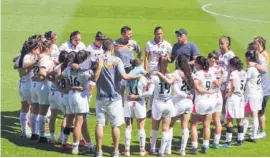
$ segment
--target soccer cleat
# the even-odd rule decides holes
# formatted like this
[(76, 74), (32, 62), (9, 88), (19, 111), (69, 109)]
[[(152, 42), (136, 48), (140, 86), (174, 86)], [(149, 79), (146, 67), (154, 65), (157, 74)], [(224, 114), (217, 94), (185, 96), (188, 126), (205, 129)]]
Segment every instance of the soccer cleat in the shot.
[(204, 154), (208, 153), (206, 152), (207, 150), (208, 149), (204, 146), (202, 146), (201, 151), (200, 152)]
[(79, 143), (79, 146), (86, 146), (87, 144), (87, 142), (83, 139), (81, 139)]
[(62, 144), (61, 147), (62, 150), (67, 151), (72, 150), (72, 146), (68, 144)]
[(90, 154), (91, 152), (92, 154), (95, 153), (95, 147), (92, 143), (89, 147)]
[(113, 152), (111, 157), (119, 157), (119, 151), (117, 152)]
[(257, 136), (258, 139), (266, 139), (266, 133), (264, 132), (260, 132)]
[(198, 151), (197, 148), (192, 148), (188, 153), (188, 154), (195, 155), (199, 152)]
[(130, 156), (130, 151), (127, 149), (125, 149), (121, 154), (126, 156)]
[(96, 152), (94, 156), (95, 157), (102, 157), (103, 153), (101, 152)]
[(160, 157), (164, 157), (164, 153), (158, 153), (158, 155), (156, 156)]
[(237, 141), (235, 145), (238, 146), (243, 146), (243, 141)]
[(72, 149), (72, 154), (74, 155), (78, 155), (79, 153), (79, 152), (78, 148), (74, 148), (76, 149)]
[(214, 149), (219, 149), (219, 144), (215, 143), (213, 143), (211, 147)]
[(254, 143), (256, 143), (256, 139), (250, 137), (250, 138), (246, 140), (246, 141)]
[(185, 150), (181, 150), (181, 148), (178, 152), (178, 154), (182, 155), (180, 156), (185, 156), (186, 155)]
[(140, 156), (144, 156), (149, 153), (144, 149), (141, 149), (140, 152)]
[(164, 154), (168, 155), (172, 155), (170, 154), (172, 153), (170, 149), (165, 149), (165, 150)]
[(39, 140), (39, 135), (37, 134), (32, 134), (30, 140)]
[(225, 148), (230, 148), (231, 147), (231, 143), (230, 142), (226, 142), (223, 144), (218, 145)]
[(38, 141), (38, 143), (49, 143), (49, 141), (47, 137), (40, 137)]

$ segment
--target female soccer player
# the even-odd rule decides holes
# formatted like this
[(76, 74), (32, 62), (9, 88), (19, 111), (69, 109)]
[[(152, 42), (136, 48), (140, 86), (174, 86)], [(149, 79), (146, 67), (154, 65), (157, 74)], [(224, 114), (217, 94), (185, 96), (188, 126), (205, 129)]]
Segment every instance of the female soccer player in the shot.
[(51, 53), (52, 43), (46, 40), (42, 40), (40, 44), (40, 48), (41, 54), (40, 53), (41, 58), (39, 62), (37, 64), (37, 70), (36, 75), (32, 77), (32, 81), (36, 81), (34, 87), (35, 87), (34, 92), (34, 94), (37, 98), (39, 106), (38, 126), (39, 132), (40, 137), (38, 142), (41, 143), (48, 143), (48, 140), (46, 136), (45, 138), (45, 126), (44, 126), (46, 121), (45, 117), (48, 111), (49, 105), (49, 94), (51, 83), (47, 78), (49, 73), (53, 70), (53, 66), (54, 66), (53, 62), (50, 58)]
[[(146, 86), (147, 86), (147, 80), (145, 77), (141, 77), (139, 80), (135, 80), (125, 81), (125, 85), (121, 85), (126, 87), (127, 91), (127, 95), (124, 101), (124, 115), (126, 124), (125, 135), (125, 151), (121, 154), (128, 156), (130, 156), (130, 145), (132, 129), (132, 123), (131, 118), (135, 117), (137, 121), (137, 125), (138, 133), (140, 144), (140, 155), (143, 156), (147, 153), (145, 149), (145, 139), (146, 139), (144, 127), (145, 123), (146, 113), (146, 107), (144, 98), (142, 95)], [(128, 73), (135, 75), (143, 75), (146, 73), (142, 65), (143, 62), (139, 59), (133, 59), (135, 60), (131, 60), (131, 62), (133, 69)]]
[(167, 146), (169, 139), (170, 134), (169, 131), (169, 127), (171, 120), (171, 118), (174, 114), (174, 106), (172, 100), (171, 89), (171, 85), (163, 81), (158, 77), (159, 73), (166, 76), (167, 78), (171, 78), (171, 76), (168, 72), (168, 61), (169, 63), (168, 57), (161, 57), (159, 58), (159, 62), (158, 64), (160, 72), (159, 71), (155, 71), (152, 73), (156, 76), (152, 76), (152, 81), (155, 85), (153, 101), (152, 112), (152, 128), (150, 140), (151, 142), (151, 154), (155, 153), (156, 145), (157, 138), (160, 121), (162, 121), (162, 137), (160, 149), (158, 153), (159, 156), (164, 156), (165, 151), (165, 147)]
[(228, 68), (229, 60), (235, 56), (233, 52), (230, 48), (231, 44), (231, 38), (228, 36), (222, 36), (219, 40), (219, 44), (220, 50), (218, 54), (219, 60), (218, 58), (219, 64), (219, 66), (223, 68), (224, 70), (224, 78), (223, 82), (221, 86), (222, 96), (223, 94), (223, 101), (224, 99), (223, 105), (221, 121), (224, 122), (225, 118), (225, 92), (227, 84), (228, 76)]
[[(57, 84), (61, 84), (61, 80), (57, 80), (55, 77), (56, 75), (54, 74), (60, 70), (58, 69), (62, 67), (61, 66), (59, 63), (58, 65), (54, 67), (54, 71), (50, 74), (47, 75), (50, 76), (51, 80), (51, 86), (49, 94), (49, 102), (51, 113), (49, 124), (50, 136), (50, 143), (56, 143), (55, 130), (55, 123), (58, 112), (58, 111), (60, 108), (60, 104), (59, 100), (61, 93), (58, 88), (58, 87), (62, 88), (62, 86)], [(59, 55), (58, 59), (54, 61), (59, 61), (57, 62), (62, 63), (66, 60), (68, 53), (69, 52), (64, 51), (62, 51)], [(62, 135), (60, 135), (60, 140), (62, 137)], [(64, 88), (65, 88), (64, 84), (63, 87)], [(65, 82), (64, 80), (63, 82)]]
[(57, 63), (58, 61), (58, 57), (60, 52), (59, 51), (57, 45), (57, 35), (56, 33), (52, 31), (49, 31), (45, 33), (44, 36), (46, 39), (47, 40), (51, 42), (52, 44), (52, 49), (51, 56), (50, 54), (51, 60), (52, 60)]
[(24, 68), (24, 61), (30, 60), (26, 58), (30, 57), (34, 57), (26, 54), (30, 53), (29, 52), (29, 48), (28, 41), (25, 41), (22, 48), (21, 53), (20, 51), (20, 56), (16, 59), (15, 63), (14, 68), (17, 69), (20, 77), (19, 84), (19, 91), (21, 103), (20, 121), (21, 129), (21, 137), (26, 139), (28, 134), (26, 130), (27, 126), (27, 117), (31, 104), (31, 97), (30, 90), (31, 80), (29, 71), (26, 71), (28, 70)]
[(159, 77), (166, 83), (169, 84), (173, 84), (173, 88), (174, 92), (173, 97), (175, 115), (172, 119), (170, 126), (169, 132), (170, 132), (169, 142), (166, 148), (165, 153), (170, 154), (171, 152), (171, 148), (173, 136), (173, 127), (175, 123), (178, 119), (180, 116), (181, 120), (182, 133), (181, 148), (179, 152), (183, 157), (185, 154), (185, 150), (189, 136), (188, 124), (190, 119), (190, 115), (192, 111), (193, 104), (192, 100), (193, 98), (194, 86), (194, 82), (192, 76), (192, 71), (188, 63), (188, 59), (183, 55), (179, 55), (177, 58), (177, 66), (180, 70), (175, 70), (170, 79), (160, 73), (158, 73)]
[(266, 50), (266, 41), (263, 37), (259, 36), (254, 38), (254, 42), (256, 42), (259, 48), (260, 54), (264, 56), (262, 57), (265, 57), (268, 62), (268, 65), (270, 65), (270, 59), (269, 55)]
[[(72, 70), (69, 66), (63, 71), (62, 75), (65, 77), (69, 77), (71, 83), (71, 87), (69, 93), (69, 105), (71, 110), (75, 115), (75, 125), (73, 133), (73, 141), (72, 154), (78, 154), (79, 152), (79, 148), (78, 150), (80, 138), (82, 132), (82, 128), (87, 129), (86, 122), (86, 115), (89, 111), (89, 107), (88, 98), (89, 97), (88, 92), (89, 81), (91, 76), (93, 77), (93, 73), (91, 70), (85, 71), (76, 71)], [(87, 51), (81, 50), (76, 55), (75, 63), (80, 65), (83, 61), (87, 59), (88, 55)], [(83, 135), (87, 142), (88, 142), (88, 146), (91, 151), (93, 151), (93, 145), (91, 142), (89, 132), (87, 131), (89, 133), (82, 133), (85, 135)], [(85, 121), (85, 127), (82, 126)]]
[(256, 51), (247, 51), (245, 55), (247, 64), (247, 79), (245, 89), (245, 98), (246, 102), (245, 107), (245, 114), (246, 116), (243, 122), (244, 126), (244, 134), (246, 133), (248, 126), (249, 122), (248, 117), (251, 113), (252, 119), (252, 132), (251, 136), (249, 140), (252, 142), (255, 142), (259, 125), (258, 115), (258, 111), (262, 109), (263, 91), (262, 92), (261, 79), (261, 75), (259, 71), (254, 67), (249, 67), (249, 62), (253, 62), (258, 63), (257, 54), (256, 56)]
[(238, 128), (237, 145), (241, 146), (243, 145), (244, 135), (243, 130), (244, 130), (243, 126), (244, 110), (244, 98), (243, 93), (246, 81), (246, 73), (243, 69), (243, 65), (241, 61), (238, 57), (233, 57), (233, 58), (229, 60), (229, 68), (230, 74), (229, 78), (228, 89), (225, 98), (227, 99), (226, 104), (227, 129), (226, 132), (226, 142), (223, 147), (230, 147), (231, 145), (232, 136), (233, 130), (233, 119), (237, 119)]
[(209, 66), (210, 66), (209, 71), (211, 71), (215, 74), (216, 78), (216, 89), (217, 95), (214, 97), (218, 98), (215, 100), (217, 101), (215, 104), (213, 116), (212, 116), (214, 121), (215, 129), (214, 142), (213, 147), (217, 149), (218, 147), (219, 149), (219, 142), (221, 135), (222, 129), (221, 120), (220, 120), (223, 104), (223, 100), (220, 88), (221, 85), (224, 80), (224, 69), (219, 65), (218, 64), (218, 53), (214, 51), (208, 54), (208, 58)]
[(194, 78), (195, 88), (195, 100), (193, 109), (193, 113), (191, 121), (191, 130), (192, 144), (192, 148), (190, 152), (190, 154), (197, 154), (198, 142), (198, 136), (197, 129), (199, 122), (202, 116), (203, 122), (203, 144), (201, 150), (202, 153), (206, 153), (206, 151), (209, 147), (210, 133), (210, 124), (214, 110), (215, 104), (217, 99), (214, 94), (216, 93), (214, 87), (216, 79), (216, 78), (215, 74), (211, 71), (209, 71), (209, 64), (206, 58), (200, 56), (196, 58), (195, 63), (195, 67), (197, 71), (195, 74)]

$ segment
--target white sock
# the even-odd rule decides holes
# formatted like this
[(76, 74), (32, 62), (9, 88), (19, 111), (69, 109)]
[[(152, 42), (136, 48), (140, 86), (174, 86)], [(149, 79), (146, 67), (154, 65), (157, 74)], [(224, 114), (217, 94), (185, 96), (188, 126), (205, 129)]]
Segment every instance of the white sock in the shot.
[(251, 138), (254, 139), (256, 139), (257, 133), (259, 126), (259, 122), (258, 117), (253, 117), (252, 120), (252, 134)]
[(130, 149), (131, 136), (131, 132), (132, 132), (131, 128), (125, 128), (125, 149), (128, 150)]
[(78, 150), (79, 144), (79, 142), (73, 142), (72, 146), (72, 150)]
[(169, 129), (169, 140), (167, 144), (166, 149), (167, 151), (171, 150), (172, 143), (173, 135), (173, 129), (171, 126)]
[(209, 148), (209, 140), (203, 140), (203, 145), (205, 148)]
[(220, 134), (215, 134), (214, 138), (214, 142), (215, 144), (219, 144), (219, 143), (221, 136)]
[(145, 145), (146, 137), (145, 129), (144, 128), (142, 129), (138, 129), (138, 133), (140, 145), (140, 149), (145, 149)]
[(50, 140), (56, 141), (54, 140), (56, 140), (55, 135), (54, 133), (50, 133)]
[(37, 134), (38, 132), (37, 127), (38, 115), (31, 113), (30, 117), (30, 121), (32, 134)]
[(198, 147), (198, 142), (196, 141), (197, 142), (193, 141), (192, 142), (192, 148), (193, 148), (197, 149)]
[(20, 112), (20, 122), (22, 133), (23, 134), (25, 135), (26, 134), (27, 120), (27, 113)]
[(187, 128), (183, 129), (182, 128), (182, 133), (181, 146), (181, 150), (185, 150), (185, 148), (186, 148), (189, 137), (189, 129)]
[(156, 147), (157, 136), (158, 132), (157, 130), (152, 130), (151, 133), (150, 140), (151, 146), (151, 150), (155, 151)]
[(165, 146), (166, 147), (169, 140), (169, 135), (170, 137), (169, 131), (166, 131), (162, 132), (162, 137), (161, 144), (160, 148), (159, 153), (164, 154), (165, 150)]
[(248, 116), (247, 118), (246, 116), (243, 120), (244, 134), (245, 135), (247, 131), (249, 124)]
[(231, 142), (232, 138), (232, 133), (230, 133), (226, 132), (226, 142)]
[(45, 124), (46, 120), (44, 115), (39, 115), (38, 121), (39, 131), (40, 137), (45, 137)]

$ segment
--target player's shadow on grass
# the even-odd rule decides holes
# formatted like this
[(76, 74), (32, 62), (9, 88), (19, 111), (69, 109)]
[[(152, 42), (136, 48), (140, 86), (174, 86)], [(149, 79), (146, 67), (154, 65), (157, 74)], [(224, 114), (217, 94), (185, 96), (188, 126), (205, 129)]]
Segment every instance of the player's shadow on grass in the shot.
[(40, 144), (34, 141), (30, 141), (29, 139), (19, 137), (21, 133), (19, 119), (20, 111), (2, 111), (1, 114), (1, 137), (16, 145), (26, 147), (49, 151), (62, 152), (62, 151), (59, 146), (55, 146), (50, 144), (44, 145), (45, 144)]

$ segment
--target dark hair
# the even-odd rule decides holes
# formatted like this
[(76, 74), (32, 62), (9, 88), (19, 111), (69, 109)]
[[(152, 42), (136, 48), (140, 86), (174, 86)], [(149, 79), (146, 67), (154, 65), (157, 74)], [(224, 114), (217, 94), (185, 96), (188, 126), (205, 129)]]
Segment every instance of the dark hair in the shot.
[(81, 50), (77, 52), (76, 56), (76, 60), (77, 64), (81, 64), (83, 61), (87, 59), (88, 55), (88, 53), (86, 51), (82, 50)]
[(50, 47), (51, 49), (52, 43), (53, 42), (46, 40), (45, 41), (41, 41), (39, 47), (40, 51), (43, 52), (49, 49)]
[(228, 41), (228, 48), (230, 51), (231, 42), (231, 38), (228, 36), (223, 35), (220, 39), (220, 40), (224, 39)]
[(202, 66), (202, 69), (206, 71), (210, 70), (209, 69), (209, 64), (206, 58), (202, 56), (198, 56), (195, 61), (195, 63), (200, 64), (198, 65)]
[(212, 51), (212, 52), (208, 54), (207, 58), (210, 59), (215, 58), (213, 59), (218, 60), (218, 53), (216, 51)]
[(52, 31), (47, 31), (49, 32), (45, 32), (44, 37), (48, 40), (52, 40), (52, 38), (56, 36), (56, 33)]
[(189, 64), (188, 63), (189, 60), (188, 59), (185, 55), (182, 54), (177, 57), (177, 62), (178, 68), (182, 70), (185, 75), (185, 79), (184, 79), (186, 82), (192, 93), (194, 92), (194, 81), (192, 77), (192, 71)]
[(127, 31), (131, 31), (131, 28), (128, 26), (123, 26), (120, 31), (121, 34), (123, 34), (127, 32)]
[(29, 53), (28, 41), (25, 41), (22, 48), (20, 53), (19, 66), (21, 68), (23, 64), (23, 59), (25, 55)]
[(130, 65), (131, 63), (132, 67), (135, 67), (141, 65), (143, 61), (140, 59), (132, 59), (134, 60), (130, 60)]
[(103, 48), (104, 52), (111, 50), (114, 48), (114, 44), (112, 39), (108, 38), (104, 40), (103, 43)]
[(250, 43), (249, 42), (247, 50), (259, 51), (259, 45), (255, 42), (254, 41)]
[(239, 57), (236, 56), (232, 58), (229, 60), (229, 65), (233, 66), (234, 67), (239, 71), (241, 71), (243, 68), (243, 64), (239, 58)]
[(71, 41), (73, 37), (81, 33), (78, 31), (73, 31), (70, 35), (70, 41)]
[(67, 54), (67, 58), (66, 58), (61, 66), (61, 71), (62, 71), (67, 67), (68, 63), (73, 63), (76, 59), (76, 52), (74, 51), (72, 51)]
[(261, 45), (262, 45), (263, 49), (263, 52), (266, 48), (266, 41), (263, 37), (259, 36), (257, 37), (255, 37), (254, 40), (258, 40)]
[(154, 33), (154, 34), (159, 30), (164, 28), (160, 27), (162, 26), (157, 26), (156, 28), (155, 26)]
[(63, 63), (66, 59), (68, 55), (68, 52), (66, 51), (61, 51), (58, 57), (58, 59), (59, 63)]
[(256, 53), (256, 51), (252, 50), (250, 50), (245, 53), (245, 57), (249, 59), (253, 62), (259, 63), (258, 62), (258, 57)]

